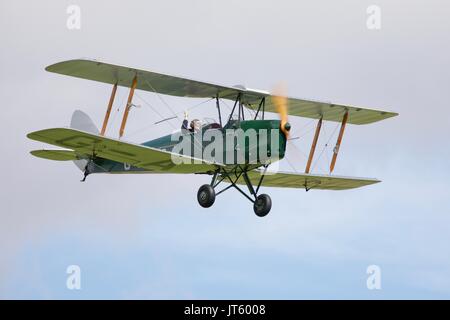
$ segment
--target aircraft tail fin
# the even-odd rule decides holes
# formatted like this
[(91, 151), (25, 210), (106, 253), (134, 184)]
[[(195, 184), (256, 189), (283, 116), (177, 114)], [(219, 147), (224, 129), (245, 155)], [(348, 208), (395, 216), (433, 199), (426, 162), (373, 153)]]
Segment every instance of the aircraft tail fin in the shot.
[[(89, 116), (84, 112), (80, 110), (75, 110), (72, 115), (70, 123), (70, 128), (81, 130), (86, 132), (93, 133), (98, 135), (99, 131), (97, 127)], [(74, 160), (75, 165), (82, 171), (84, 171), (88, 162), (88, 161), (84, 159)]]
[(72, 115), (70, 124), (70, 128), (71, 128), (91, 133), (98, 134), (99, 134), (99, 130), (98, 129), (92, 120), (87, 114), (80, 110), (75, 110)]

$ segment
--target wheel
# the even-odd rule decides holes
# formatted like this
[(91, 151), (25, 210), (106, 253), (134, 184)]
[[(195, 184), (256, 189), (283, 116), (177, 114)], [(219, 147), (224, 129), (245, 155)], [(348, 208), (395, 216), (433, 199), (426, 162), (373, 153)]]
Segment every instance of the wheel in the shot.
[(212, 186), (208, 184), (205, 184), (200, 187), (197, 194), (197, 199), (200, 205), (205, 208), (211, 207), (214, 204), (215, 200), (215, 192)]
[(272, 204), (270, 196), (266, 194), (260, 194), (256, 199), (254, 203), (254, 211), (257, 216), (262, 217), (266, 216), (270, 211), (271, 209)]

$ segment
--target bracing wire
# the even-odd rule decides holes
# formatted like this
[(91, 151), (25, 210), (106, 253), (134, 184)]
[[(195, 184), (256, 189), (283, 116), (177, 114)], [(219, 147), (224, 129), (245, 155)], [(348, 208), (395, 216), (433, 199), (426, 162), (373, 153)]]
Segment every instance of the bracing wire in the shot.
[(227, 109), (231, 112), (232, 109), (231, 108), (226, 102), (224, 99), (220, 98), (220, 101), (223, 102), (223, 103)]
[(166, 118), (155, 108), (141, 96), (137, 94), (136, 95), (137, 97), (142, 100), (145, 104), (146, 105), (155, 113), (162, 119)]
[[(192, 106), (186, 109), (186, 111), (191, 111), (196, 108), (206, 103), (211, 101), (212, 100), (216, 98), (210, 98), (210, 99), (203, 101)], [(179, 112), (178, 114), (180, 114), (184, 112), (183, 110), (183, 112)]]
[[(338, 127), (339, 127), (339, 123), (338, 123), (322, 149), (318, 157), (313, 164), (311, 171), (314, 170), (315, 167), (321, 158), (324, 152), (328, 146), (331, 140), (334, 136), (336, 132)], [(327, 159), (327, 164), (328, 162), (328, 158)], [(327, 156), (328, 157), (328, 153)]]
[[(164, 119), (164, 117), (160, 112), (144, 99), (141, 96), (137, 95), (137, 97), (143, 101), (146, 106), (147, 106), (162, 119)], [(136, 135), (136, 134), (148, 129), (156, 124), (152, 123), (150, 124), (145, 126), (134, 131), (126, 135), (129, 137)], [(167, 121), (167, 124), (173, 129), (175, 129), (175, 127), (171, 122)]]
[(157, 96), (160, 101), (167, 106), (167, 107), (172, 113), (175, 117), (177, 115), (170, 106), (161, 96), (154, 88), (151, 84), (146, 78), (145, 81), (150, 87)]
[(288, 158), (285, 158), (290, 167), (294, 170), (294, 172), (298, 173), (296, 172), (298, 172), (296, 169), (289, 160)]
[[(129, 137), (146, 130), (160, 123), (164, 122), (168, 122), (168, 124), (173, 128), (171, 129), (176, 129), (176, 127), (169, 121), (164, 121), (167, 120), (172, 120), (178, 118), (178, 117), (167, 119), (162, 116), (153, 106), (144, 99), (142, 97), (138, 96), (146, 105), (150, 107), (150, 109), (156, 113), (162, 120), (162, 122), (160, 121), (156, 123), (152, 123), (146, 126), (141, 128), (134, 131), (130, 134), (128, 135)], [(187, 108), (186, 111), (191, 111), (196, 108), (214, 99), (215, 98), (211, 98), (204, 101), (197, 103), (192, 106)], [(185, 111), (175, 114), (175, 116), (182, 113)]]
[(115, 109), (115, 113), (114, 111), (113, 117), (110, 124), (110, 127), (113, 127), (117, 118), (117, 116), (120, 112), (121, 107), (123, 104), (125, 97), (126, 96), (122, 95), (120, 103), (118, 107), (116, 108)]

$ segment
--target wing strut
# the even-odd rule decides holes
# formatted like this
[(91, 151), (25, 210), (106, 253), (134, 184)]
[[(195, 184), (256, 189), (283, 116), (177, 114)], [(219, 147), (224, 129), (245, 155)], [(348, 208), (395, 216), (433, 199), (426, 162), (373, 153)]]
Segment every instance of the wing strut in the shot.
[(128, 116), (130, 108), (132, 107), (132, 101), (135, 89), (137, 85), (137, 74), (133, 79), (129, 94), (122, 121), (119, 134), (119, 140), (123, 135)]
[(108, 105), (105, 115), (101, 131), (100, 135), (103, 136), (105, 135), (107, 125), (110, 115), (115, 96), (117, 89), (117, 83), (115, 83), (113, 87)]
[(317, 124), (316, 128), (315, 133), (311, 147), (305, 172), (306, 173), (308, 174), (310, 171), (311, 164), (312, 162), (316, 147), (322, 124), (322, 118), (320, 118)]
[(340, 130), (337, 141), (335, 147), (333, 151), (333, 155), (332, 160), (330, 166), (330, 174), (333, 172), (335, 165), (337, 157), (342, 140), (344, 132), (348, 117), (348, 111), (346, 111), (343, 117), (341, 125)]
[(219, 100), (219, 96), (217, 94), (216, 97), (216, 106), (218, 110), (219, 121), (220, 123), (220, 127), (223, 127), (221, 113)]

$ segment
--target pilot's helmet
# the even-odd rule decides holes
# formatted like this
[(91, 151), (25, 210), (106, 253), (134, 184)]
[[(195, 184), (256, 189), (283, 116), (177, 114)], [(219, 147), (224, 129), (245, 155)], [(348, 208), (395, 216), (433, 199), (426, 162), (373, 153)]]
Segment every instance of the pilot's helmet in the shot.
[(200, 131), (201, 127), (201, 121), (199, 119), (195, 119), (191, 121), (190, 126), (190, 127), (192, 131), (196, 132)]

